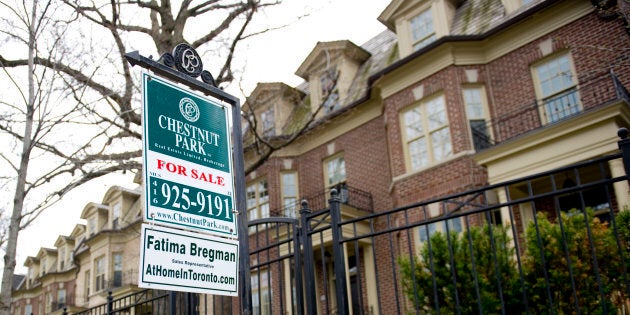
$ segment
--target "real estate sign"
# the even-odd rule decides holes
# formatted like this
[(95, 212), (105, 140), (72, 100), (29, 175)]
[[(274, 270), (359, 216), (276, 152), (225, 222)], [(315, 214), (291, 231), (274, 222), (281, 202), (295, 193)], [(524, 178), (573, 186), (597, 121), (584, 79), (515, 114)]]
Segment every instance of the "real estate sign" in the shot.
[(193, 93), (173, 83), (143, 72), (143, 135), (145, 202), (144, 221), (175, 227), (193, 229), (223, 236), (236, 237), (238, 232), (234, 210), (234, 192), (231, 156), (232, 150), (228, 114), (231, 110), (215, 99)]
[(140, 272), (139, 287), (146, 288), (233, 296), (237, 296), (238, 261), (239, 257), (238, 241), (163, 227), (143, 224), (141, 228), (141, 247), (139, 268)]

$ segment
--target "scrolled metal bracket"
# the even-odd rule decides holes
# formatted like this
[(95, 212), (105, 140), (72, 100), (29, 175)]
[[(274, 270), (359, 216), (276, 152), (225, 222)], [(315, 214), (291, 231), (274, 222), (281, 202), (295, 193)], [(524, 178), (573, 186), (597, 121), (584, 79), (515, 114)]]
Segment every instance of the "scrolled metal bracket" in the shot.
[(217, 87), (216, 83), (212, 75), (209, 71), (203, 69), (203, 63), (200, 56), (194, 48), (189, 45), (181, 42), (180, 44), (176, 45), (172, 52), (162, 54), (158, 61), (160, 63), (172, 69), (174, 69), (190, 77), (195, 78), (201, 76), (202, 81), (215, 87)]

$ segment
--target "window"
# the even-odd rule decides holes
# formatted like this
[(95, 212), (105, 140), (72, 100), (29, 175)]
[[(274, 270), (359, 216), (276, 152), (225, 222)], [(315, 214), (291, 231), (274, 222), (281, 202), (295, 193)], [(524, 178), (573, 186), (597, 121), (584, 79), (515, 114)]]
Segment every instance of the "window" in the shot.
[(275, 123), (274, 110), (273, 106), (267, 110), (261, 113), (262, 126), (263, 130), (263, 136), (269, 137), (275, 135)]
[(268, 271), (262, 271), (257, 273), (252, 273), (251, 278), (252, 302), (252, 306), (253, 310), (252, 314), (258, 314), (262, 315), (271, 314), (271, 303), (272, 295), (270, 290), (271, 286), (271, 279), (269, 276)]
[(122, 263), (123, 265), (123, 259), (122, 253), (115, 253), (112, 258), (113, 274), (113, 285), (114, 287), (118, 287), (122, 286), (123, 277), (122, 276), (123, 268)]
[(41, 259), (40, 268), (40, 277), (46, 274), (46, 264), (47, 262), (45, 257)]
[(31, 304), (27, 304), (26, 306), (25, 304), (24, 315), (31, 315), (32, 313), (32, 306)]
[(412, 41), (413, 51), (416, 51), (426, 46), (432, 42), (435, 41), (436, 37), (435, 31), (433, 23), (432, 13), (431, 9), (429, 9), (424, 11), (409, 20)]
[(339, 107), (339, 92), (337, 88), (336, 79), (336, 70), (332, 69), (324, 72), (320, 77), (321, 94), (322, 98), (324, 112), (327, 113), (331, 112)]
[[(437, 232), (446, 233), (447, 231), (447, 223), (448, 225), (448, 233), (456, 232), (460, 232), (463, 230), (462, 225), (461, 218), (455, 218), (444, 221), (435, 222), (427, 225), (423, 225), (419, 227), (419, 239), (421, 242), (425, 242)], [(428, 233), (426, 232), (428, 228)]]
[(562, 54), (537, 65), (534, 68), (534, 73), (537, 91), (539, 97), (543, 108), (542, 113), (547, 123), (551, 123), (576, 113), (580, 112), (581, 108), (577, 91), (577, 85), (569, 56), (568, 54)]
[(251, 221), (260, 218), (264, 218), (269, 217), (269, 195), (266, 178), (255, 182), (247, 186), (246, 191), (246, 200), (247, 204), (248, 218)]
[(405, 146), (406, 160), (408, 169), (412, 171), (417, 170), (444, 159), (452, 154), (452, 149), (446, 111), (444, 102), (444, 98), (440, 96), (421, 103), (407, 110), (402, 113), (402, 129)]
[(346, 177), (345, 160), (343, 155), (338, 155), (325, 160), (325, 188), (327, 199), (329, 196), (328, 192), (333, 188), (337, 190), (339, 197), (343, 203), (347, 202), (347, 192)]
[(484, 91), (482, 87), (465, 87), (463, 90), (463, 97), (472, 137), (474, 147), (476, 151), (482, 150), (491, 146), (492, 140), (488, 123), (488, 117)]
[(48, 292), (45, 296), (45, 311), (47, 314), (51, 312), (52, 310), (53, 301), (53, 297), (51, 292)]
[(88, 271), (85, 271), (84, 281), (85, 291), (85, 297), (86, 301), (89, 301), (89, 297), (91, 293), (91, 285), (90, 287), (91, 281), (91, 275), (90, 270), (86, 270)]
[(298, 208), (298, 199), (297, 172), (285, 172), (281, 174), (282, 196), (282, 203), (284, 211), (284, 215), (287, 217), (295, 218), (297, 214)]
[(112, 229), (118, 229), (120, 228), (119, 223), (120, 225), (119, 219), (120, 221), (121, 211), (121, 204), (119, 203), (117, 203), (113, 205), (112, 210)]
[(100, 257), (95, 260), (95, 292), (98, 292), (105, 289), (105, 257)]
[(61, 309), (61, 308), (65, 307), (66, 303), (66, 290), (64, 289), (59, 289), (57, 292), (57, 309)]
[(96, 232), (96, 218), (94, 217), (90, 217), (88, 220), (87, 225), (88, 237), (89, 237), (93, 236)]
[(59, 271), (64, 271), (65, 269), (65, 263), (66, 259), (65, 248), (61, 247), (58, 250)]

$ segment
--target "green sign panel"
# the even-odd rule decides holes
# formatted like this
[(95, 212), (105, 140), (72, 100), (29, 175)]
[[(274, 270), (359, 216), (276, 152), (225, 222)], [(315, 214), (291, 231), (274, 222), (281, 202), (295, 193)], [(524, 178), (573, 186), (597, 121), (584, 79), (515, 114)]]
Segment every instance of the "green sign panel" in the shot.
[(233, 173), (231, 160), (232, 152), (228, 114), (230, 109), (217, 100), (193, 93), (161, 78), (143, 72), (143, 136), (145, 199), (146, 204), (145, 221), (209, 232), (217, 235), (230, 236), (237, 236), (236, 216), (233, 211), (234, 203)]

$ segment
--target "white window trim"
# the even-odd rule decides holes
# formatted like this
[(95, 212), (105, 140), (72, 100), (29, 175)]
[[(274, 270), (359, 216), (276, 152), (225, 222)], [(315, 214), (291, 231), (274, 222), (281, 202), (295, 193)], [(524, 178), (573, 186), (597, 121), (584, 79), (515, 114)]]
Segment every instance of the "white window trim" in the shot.
[[(247, 214), (248, 220), (251, 220), (259, 219), (270, 216), (270, 201), (269, 182), (266, 177), (261, 177), (246, 184), (246, 202), (249, 200), (247, 195), (250, 187), (254, 186), (255, 198), (255, 204), (250, 207), (250, 205), (246, 203), (247, 210)], [(263, 182), (266, 182), (267, 199), (265, 202), (261, 202), (261, 198), (259, 188), (259, 184)], [(250, 211), (256, 211), (256, 218), (251, 219)], [(267, 205), (267, 214), (263, 213), (262, 208), (263, 205)], [(255, 228), (250, 228), (250, 232), (255, 232)]]
[[(568, 58), (569, 67), (571, 71), (572, 88), (576, 89), (577, 106), (579, 107), (579, 111), (583, 111), (583, 107), (580, 95), (578, 82), (576, 77), (577, 75), (572, 56), (569, 51), (563, 51), (551, 54), (531, 65), (530, 69), (535, 90), (538, 110), (543, 126), (556, 121), (550, 121), (546, 111), (546, 107), (542, 90), (541, 89), (541, 84), (537, 69), (541, 66), (559, 58), (564, 57)], [(567, 91), (571, 89), (566, 89), (563, 91)], [(560, 94), (563, 92), (555, 94)]]
[(470, 135), (470, 142), (472, 146), (472, 150), (475, 150), (474, 143), (474, 137), (472, 133), (472, 128), (470, 124), (471, 117), (469, 116), (468, 109), (468, 103), (466, 102), (466, 98), (464, 94), (465, 91), (471, 89), (478, 89), (480, 92), (481, 104), (482, 102), (483, 117), (486, 122), (487, 130), (488, 131), (490, 140), (494, 140), (494, 134), (492, 126), (488, 124), (491, 120), (489, 109), (488, 100), (485, 88), (485, 86), (480, 84), (470, 84), (462, 86), (462, 103), (464, 107), (466, 117), (466, 121)]
[[(288, 170), (280, 172), (281, 184), (281, 196), (282, 208), (286, 210), (287, 205), (284, 201), (289, 198), (294, 198), (295, 200), (294, 204), (295, 212), (293, 215), (294, 218), (298, 216), (299, 206), (299, 179), (297, 171), (293, 170)], [(285, 188), (284, 175), (293, 175), (295, 183), (295, 195), (291, 196), (285, 195)]]
[[(447, 106), (444, 94), (440, 93), (423, 99), (402, 109), (399, 113), (399, 122), (401, 133), (401, 141), (403, 148), (405, 167), (405, 174), (420, 172), (419, 171), (428, 169), (452, 159), (455, 154), (453, 144), (453, 139), (451, 129), (451, 125), (448, 116), (448, 106)], [(442, 129), (446, 128), (449, 133), (449, 138), (451, 146), (451, 154), (441, 159), (437, 160), (434, 157), (433, 150), (433, 146), (427, 142), (428, 156), (429, 159), (428, 164), (417, 168), (416, 169), (412, 168), (411, 154), (409, 148), (409, 139), (406, 133), (404, 114), (416, 108), (422, 108), (426, 106), (426, 104), (439, 97), (443, 98), (445, 112), (446, 114), (446, 127), (439, 128)], [(423, 109), (423, 129), (428, 126), (426, 114), (426, 110)], [(424, 131), (426, 139), (430, 138), (430, 131)]]
[(450, 33), (450, 26), (454, 13), (453, 9), (449, 7), (448, 1), (429, 1), (408, 12), (397, 19), (396, 24), (397, 35), (399, 43), (399, 48), (401, 57), (407, 56), (414, 52), (412, 38), (411, 28), (410, 23), (411, 19), (417, 16), (423, 12), (430, 9), (432, 14), (433, 27), (436, 40)]

